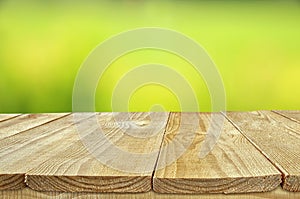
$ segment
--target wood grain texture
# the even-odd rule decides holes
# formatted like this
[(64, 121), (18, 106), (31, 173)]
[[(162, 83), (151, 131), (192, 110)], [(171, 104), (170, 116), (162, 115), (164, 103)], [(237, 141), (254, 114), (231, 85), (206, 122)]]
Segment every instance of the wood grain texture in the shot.
[(252, 112), (246, 112), (242, 113), (238, 112), (227, 113), (227, 116), (254, 145), (283, 173), (283, 188), (290, 191), (300, 191), (300, 124), (276, 113), (269, 111), (256, 111)]
[[(60, 117), (60, 118), (44, 124), (9, 136), (5, 138), (0, 140), (0, 190), (11, 189), (17, 189), (26, 186), (25, 181), (25, 173), (34, 167), (42, 163), (46, 159), (50, 156), (52, 156), (52, 153), (58, 150), (52, 146), (52, 142), (56, 141), (61, 143), (61, 139), (67, 139), (67, 132), (61, 134), (56, 132), (60, 132), (67, 127), (73, 124), (73, 120), (71, 115), (67, 115), (64, 117)], [(23, 122), (27, 125), (29, 123)], [(19, 127), (21, 129), (27, 129), (23, 128)], [(32, 118), (27, 118), (30, 120)]]
[[(69, 138), (60, 139), (60, 143), (51, 141), (51, 148), (55, 148), (58, 150), (52, 153), (53, 155), (41, 164), (27, 172), (26, 177), (26, 182), (29, 187), (35, 190), (44, 191), (84, 192), (146, 192), (151, 190), (151, 179), (157, 158), (168, 116), (168, 114), (162, 113), (157, 119), (163, 123), (164, 128), (159, 130), (155, 135), (146, 139), (138, 138), (128, 135), (120, 127), (130, 129), (134, 127), (126, 118), (127, 113), (101, 113), (97, 115), (97, 120), (101, 127), (108, 141), (98, 138), (99, 132), (96, 130), (99, 125), (90, 119), (83, 122), (83, 132), (77, 133), (75, 127), (67, 128), (68, 133), (64, 133)], [(146, 126), (140, 129), (140, 134), (145, 134), (144, 130), (151, 131), (151, 128), (147, 130), (147, 125), (152, 121), (142, 113), (130, 113), (132, 121), (139, 125)], [(87, 137), (91, 143), (88, 145), (99, 154), (91, 154), (91, 151), (86, 146), (84, 141)], [(145, 158), (135, 159), (135, 154), (147, 154), (152, 152), (154, 156), (145, 156)], [(115, 147), (121, 149), (119, 153), (113, 153)], [(118, 125), (114, 119), (116, 116), (120, 122)], [(102, 157), (102, 163), (95, 157)], [(124, 166), (121, 168), (112, 168), (112, 166)], [(122, 151), (128, 151), (129, 155), (122, 153)], [(153, 123), (154, 128), (159, 124)], [(62, 133), (57, 131), (57, 136)], [(112, 145), (105, 145), (110, 142)], [(50, 139), (56, 139), (55, 136)], [(105, 161), (103, 163), (103, 156)]]
[(300, 111), (294, 110), (296, 111), (286, 111), (283, 110), (279, 111), (273, 111), (281, 115), (290, 119), (299, 123), (300, 123)]
[[(163, 145), (159, 158), (158, 164), (158, 168), (166, 163), (171, 155), (179, 153), (178, 149), (186, 145), (186, 141), (190, 139), (193, 141), (181, 157), (172, 163), (155, 171), (153, 182), (153, 191), (160, 193), (231, 193), (260, 192), (273, 190), (281, 183), (281, 174), (233, 125), (229, 121), (225, 120), (222, 132), (219, 140), (209, 155), (202, 159), (198, 157), (199, 151), (207, 132), (211, 118), (211, 114), (205, 113), (171, 113), (164, 138)], [(170, 143), (175, 143), (175, 145), (164, 150), (164, 147), (170, 145)]]
[(11, 119), (20, 115), (21, 114), (0, 114), (0, 122)]
[(269, 192), (259, 193), (237, 194), (230, 194), (226, 195), (222, 194), (208, 194), (194, 195), (188, 194), (190, 195), (176, 194), (162, 194), (154, 193), (153, 191), (145, 193), (124, 194), (116, 193), (77, 193), (55, 192), (40, 192), (32, 190), (28, 188), (18, 190), (4, 191), (0, 191), (0, 198), (5, 199), (17, 198), (24, 199), (64, 199), (68, 198), (84, 199), (141, 199), (167, 199), (171, 198), (178, 199), (199, 199), (197, 198), (206, 199), (271, 199), (275, 198), (286, 199), (296, 199), (300, 197), (300, 193), (289, 192), (282, 189), (279, 186), (276, 190)]
[(19, 133), (46, 123), (57, 119), (66, 115), (68, 114), (66, 113), (54, 113), (52, 114), (26, 114), (7, 120), (0, 122), (0, 139), (4, 139), (5, 138)]

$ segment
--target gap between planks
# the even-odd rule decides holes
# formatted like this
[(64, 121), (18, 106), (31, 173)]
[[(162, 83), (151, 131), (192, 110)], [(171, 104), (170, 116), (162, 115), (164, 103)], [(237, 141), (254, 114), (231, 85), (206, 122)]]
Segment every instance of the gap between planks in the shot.
[(21, 115), (22, 114), (0, 114), (0, 122), (2, 122), (7, 120), (12, 119)]
[(267, 153), (266, 153), (254, 142), (239, 128), (240, 127), (236, 125), (230, 118), (226, 116), (226, 113), (222, 112), (222, 113), (235, 128), (250, 142), (267, 160), (269, 160), (270, 163), (281, 172), (281, 177), (282, 175), (281, 180), (283, 184), (284, 180), (284, 176), (287, 174), (287, 170), (286, 172), (280, 165), (274, 163), (270, 158)]
[[(158, 161), (157, 161), (159, 157), (160, 156), (157, 156), (155, 165), (159, 164), (158, 163)], [(164, 139), (166, 135), (166, 131), (163, 135), (163, 137)], [(152, 178), (153, 180), (153, 175), (150, 179), (150, 182)], [(172, 114), (169, 114), (169, 118), (170, 116)], [(26, 176), (28, 177), (27, 173)], [(166, 123), (169, 124), (169, 123), (170, 122)], [(163, 142), (162, 140), (161, 144)], [(199, 185), (200, 184), (196, 185), (199, 186)], [(199, 192), (198, 190), (199, 194), (201, 191)], [(156, 171), (155, 169), (154, 172)], [(170, 121), (170, 118), (169, 119)], [(166, 129), (167, 131), (167, 128)], [(243, 136), (244, 136), (244, 135), (243, 134)], [(43, 161), (43, 163), (44, 163), (44, 162)], [(155, 189), (155, 188), (154, 187), (154, 189)], [(99, 190), (98, 189), (98, 191), (99, 191)], [(101, 190), (100, 189), (100, 191), (101, 191)], [(223, 191), (224, 191), (224, 190), (223, 189)], [(196, 190), (196, 192), (197, 192), (197, 191)], [(229, 192), (230, 192), (230, 191), (229, 190)], [(195, 192), (194, 191), (194, 193), (195, 193)]]
[(296, 122), (299, 123), (300, 123), (300, 112), (298, 111), (283, 111), (277, 110), (275, 111), (276, 110), (272, 111), (286, 118)]
[[(159, 157), (158, 170), (156, 170), (153, 179), (153, 191), (160, 193), (190, 193), (194, 194), (199, 193), (236, 193), (259, 192), (271, 191), (280, 185), (281, 179), (281, 173), (230, 123), (225, 118), (224, 128), (218, 141), (218, 143), (208, 155), (202, 159), (199, 158), (200, 147), (204, 142), (208, 128), (209, 128), (212, 114), (204, 113), (171, 113), (164, 140), (164, 148), (161, 149)], [(220, 113), (212, 113), (221, 117), (225, 117)], [(170, 157), (174, 159), (175, 162), (170, 161)]]
[(46, 124), (66, 116), (70, 114), (71, 113), (51, 113), (49, 114), (30, 114), (18, 115), (14, 117), (8, 118), (5, 120), (0, 122), (0, 130), (1, 128), (0, 135), (0, 140), (8, 137), (16, 135), (16, 134), (24, 132)]
[[(114, 121), (114, 117), (118, 117), (123, 126), (129, 125), (127, 130), (131, 130), (136, 131), (135, 126), (128, 123), (127, 116), (128, 113), (101, 113), (95, 116), (102, 127), (103, 132), (109, 140), (105, 144), (102, 138), (97, 137), (97, 124), (90, 118), (83, 121), (84, 131), (84, 137), (79, 137), (77, 133), (74, 133), (74, 129), (70, 129), (70, 136), (68, 142), (63, 142), (64, 152), (59, 151), (38, 166), (26, 172), (26, 182), (29, 187), (35, 190), (42, 191), (56, 191), (79, 192), (119, 192), (123, 193), (142, 192), (147, 192), (151, 190), (151, 183), (152, 173), (156, 162), (163, 133), (167, 120), (168, 114), (162, 113), (156, 114), (158, 121), (152, 125), (150, 129), (146, 127), (140, 129), (140, 133), (146, 133), (146, 131), (154, 131), (159, 124), (157, 123), (162, 123), (163, 129), (159, 130), (154, 136), (146, 139), (135, 138), (124, 133)], [(138, 124), (148, 123), (147, 113), (133, 113), (131, 118)], [(97, 142), (91, 143), (94, 147), (92, 151), (97, 153), (91, 154), (83, 144), (81, 139), (88, 140), (94, 140)], [(127, 151), (131, 152), (129, 156), (123, 153), (114, 153), (115, 146)], [(104, 156), (112, 167), (107, 166), (94, 157), (95, 155), (99, 158)], [(133, 154), (151, 154), (141, 158)], [(59, 148), (61, 143), (57, 142), (52, 144)], [(106, 145), (111, 141), (114, 145)], [(118, 171), (118, 166), (122, 167)]]
[[(300, 147), (300, 125), (294, 118), (298, 118), (300, 117), (300, 112), (298, 111), (291, 112), (287, 111), (255, 111), (251, 112), (231, 112), (227, 113), (227, 116), (239, 129), (257, 148), (268, 159), (282, 172), (282, 186), (285, 190), (299, 192), (300, 190), (300, 153), (299, 155)], [(291, 114), (295, 117), (291, 118)]]

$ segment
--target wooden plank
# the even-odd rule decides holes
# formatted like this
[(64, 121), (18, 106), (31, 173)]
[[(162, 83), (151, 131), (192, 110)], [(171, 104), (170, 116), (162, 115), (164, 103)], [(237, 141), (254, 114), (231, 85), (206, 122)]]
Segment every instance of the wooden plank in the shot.
[[(0, 140), (0, 190), (12, 189), (16, 189), (21, 188), (26, 186), (25, 181), (25, 173), (37, 165), (41, 164), (47, 157), (52, 156), (52, 153), (58, 150), (52, 146), (52, 142), (56, 141), (61, 143), (62, 139), (68, 139), (67, 132), (63, 130), (69, 126), (73, 125), (73, 115), (68, 115), (60, 118), (28, 130), (20, 132)], [(31, 121), (31, 118), (26, 117)], [(22, 123), (29, 124), (24, 122)]]
[[(163, 127), (154, 135), (146, 139), (135, 137), (126, 133), (129, 129), (134, 131), (138, 130), (140, 134), (146, 134), (154, 130), (158, 126), (158, 122), (151, 121), (153, 127), (146, 129), (150, 122), (149, 118), (145, 117), (145, 113), (130, 113), (131, 117), (136, 124), (144, 127), (137, 129), (126, 119), (127, 113), (102, 113), (97, 115), (97, 119), (102, 129), (105, 137), (100, 138), (96, 136), (100, 134), (97, 130), (98, 126), (93, 120), (87, 120), (82, 124), (84, 128), (81, 128), (81, 137), (72, 126), (69, 130), (68, 139), (62, 139), (61, 142), (52, 142), (51, 146), (60, 150), (56, 153), (53, 153), (53, 156), (35, 168), (26, 173), (26, 181), (27, 185), (34, 190), (43, 191), (93, 192), (146, 192), (151, 190), (151, 177), (154, 169), (167, 120), (168, 114), (160, 112), (156, 119), (160, 122)], [(92, 142), (88, 145), (98, 154), (93, 153), (86, 147), (84, 142), (86, 138)], [(123, 131), (120, 126), (125, 127), (127, 130)], [(115, 153), (115, 146), (120, 150)], [(113, 119), (117, 117), (119, 124)], [(103, 139), (106, 137), (108, 140)]]
[(226, 113), (227, 115), (246, 137), (283, 173), (283, 188), (290, 191), (300, 191), (300, 128), (300, 124), (275, 113), (270, 111), (256, 111), (252, 112), (237, 113), (239, 112)]
[[(199, 151), (207, 132), (211, 118), (211, 114), (205, 113), (171, 113), (158, 162), (158, 168), (166, 163), (171, 155), (179, 153), (178, 149), (185, 145), (186, 140), (191, 139), (192, 143), (187, 149), (182, 156), (172, 163), (165, 167), (155, 171), (153, 182), (153, 190), (160, 193), (234, 193), (257, 192), (269, 191), (275, 189), (281, 183), (281, 174), (233, 125), (229, 121), (225, 120), (222, 132), (220, 138), (214, 148), (205, 158), (201, 159), (198, 157)], [(173, 147), (163, 148), (173, 143), (175, 143)], [(214, 113), (219, 115), (219, 117), (224, 117), (219, 113)]]
[(10, 119), (11, 119), (20, 115), (21, 114), (0, 114), (0, 122)]
[(300, 112), (299, 110), (291, 111), (292, 110), (288, 111), (283, 111), (284, 110), (280, 111), (273, 111), (285, 117), (290, 118), (290, 119), (299, 123), (300, 123)]
[(285, 191), (279, 187), (275, 190), (270, 192), (259, 193), (237, 194), (230, 194), (226, 195), (222, 194), (208, 194), (194, 195), (188, 194), (190, 195), (176, 194), (160, 194), (153, 192), (128, 194), (124, 193), (123, 194), (119, 193), (77, 193), (55, 192), (40, 192), (27, 188), (18, 190), (4, 191), (0, 191), (0, 198), (7, 199), (13, 198), (32, 199), (61, 199), (65, 198), (88, 199), (141, 199), (139, 198), (148, 199), (146, 198), (153, 199), (151, 198), (160, 199), (167, 199), (171, 198), (176, 199), (199, 199), (197, 198), (206, 199), (271, 199), (275, 198), (286, 199), (296, 199), (300, 197), (300, 193), (297, 193)]
[(6, 121), (0, 122), (0, 139), (4, 139), (5, 138), (21, 132), (38, 126), (57, 119), (65, 116), (69, 114), (70, 113), (51, 113), (49, 114), (25, 114)]

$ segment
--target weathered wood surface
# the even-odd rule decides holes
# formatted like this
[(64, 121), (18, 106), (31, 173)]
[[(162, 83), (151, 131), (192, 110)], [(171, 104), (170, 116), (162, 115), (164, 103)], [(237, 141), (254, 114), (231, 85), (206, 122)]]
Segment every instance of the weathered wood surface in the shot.
[(26, 199), (64, 199), (68, 198), (85, 199), (141, 199), (139, 198), (146, 199), (167, 199), (171, 198), (178, 199), (199, 199), (197, 198), (206, 199), (271, 199), (275, 198), (286, 199), (299, 199), (299, 193), (289, 192), (282, 189), (279, 186), (277, 189), (270, 192), (259, 193), (237, 194), (230, 194), (226, 195), (222, 194), (204, 194), (198, 195), (184, 194), (186, 195), (180, 194), (159, 194), (152, 191), (145, 193), (123, 194), (119, 193), (77, 193), (55, 192), (40, 192), (27, 188), (15, 190), (0, 191), (0, 198), (7, 199), (15, 198)]
[(300, 111), (286, 111), (280, 110), (282, 111), (273, 111), (275, 112), (292, 120), (300, 123)]
[[(161, 113), (157, 119), (161, 122), (164, 128), (159, 130), (156, 134), (146, 139), (137, 138), (131, 135), (126, 134), (120, 127), (135, 131), (137, 127), (132, 124), (126, 119), (127, 113), (101, 113), (97, 115), (97, 119), (108, 141), (96, 136), (100, 134), (96, 130), (99, 125), (92, 120), (87, 120), (83, 121), (81, 131), (81, 138), (74, 126), (67, 128), (68, 133), (64, 133), (69, 138), (62, 138), (60, 142), (50, 140), (58, 137), (47, 138), (48, 142), (51, 143), (51, 148), (59, 149), (55, 152), (52, 152), (52, 156), (45, 159), (43, 163), (39, 165), (27, 172), (27, 185), (34, 190), (45, 191), (89, 192), (146, 192), (151, 190), (151, 183), (152, 173), (154, 169), (168, 116), (166, 113)], [(153, 127), (147, 130), (147, 125), (152, 122), (146, 117), (147, 113), (131, 113), (131, 120), (134, 120), (135, 124), (142, 126), (137, 133), (144, 134), (155, 129), (158, 124), (154, 122)], [(89, 146), (98, 154), (91, 154), (82, 140), (87, 139), (90, 143)], [(149, 154), (152, 153), (152, 156), (147, 156), (138, 158), (133, 154)], [(114, 147), (120, 148), (120, 153), (114, 153)], [(118, 116), (119, 125), (113, 120)], [(96, 157), (102, 158), (102, 163)], [(128, 154), (121, 152), (125, 150)], [(59, 131), (57, 135), (62, 134)]]
[(69, 133), (63, 130), (67, 127), (73, 124), (73, 120), (71, 115), (65, 115), (65, 117), (60, 117), (60, 118), (28, 130), (17, 133), (5, 138), (0, 140), (0, 174), (1, 178), (0, 185), (0, 190), (11, 189), (15, 189), (26, 186), (25, 181), (25, 173), (40, 164), (53, 155), (52, 153), (56, 151), (63, 152), (52, 145), (55, 142), (62, 143), (63, 140), (68, 138)]
[[(20, 197), (25, 198), (74, 198), (98, 197), (105, 198), (138, 198), (143, 197), (168, 198), (170, 194), (160, 194), (151, 192), (140, 194), (113, 194), (79, 193), (80, 192), (115, 192), (120, 193), (131, 192), (146, 192), (152, 190), (162, 193), (178, 193), (172, 197), (189, 198), (199, 197), (199, 195), (183, 195), (179, 193), (232, 193), (262, 191), (270, 191), (279, 185), (282, 173), (283, 179), (283, 188), (290, 191), (299, 191), (300, 155), (300, 134), (299, 111), (260, 111), (256, 112), (241, 112), (226, 113), (230, 122), (226, 121), (220, 138), (210, 154), (203, 159), (198, 158), (199, 153), (205, 137), (211, 117), (209, 113), (167, 113), (159, 115), (151, 119), (147, 113), (130, 113), (124, 113), (36, 114), (12, 115), (0, 114), (0, 198)], [(253, 193), (245, 195), (235, 194), (229, 198), (265, 198), (284, 197), (295, 198), (300, 197), (299, 193), (286, 192), (280, 188), (268, 193)], [(201, 194), (205, 198), (222, 198), (227, 196), (216, 194), (209, 195)], [(100, 124), (103, 136), (98, 136), (98, 128)], [(74, 192), (78, 193), (60, 193), (54, 191)], [(195, 124), (195, 118), (201, 118)], [(38, 192), (31, 189), (42, 191), (49, 192)], [(185, 119), (181, 120), (180, 114)]]
[[(273, 190), (280, 185), (281, 179), (281, 174), (231, 123), (226, 120), (219, 140), (209, 155), (202, 159), (198, 157), (200, 147), (207, 133), (211, 118), (211, 114), (205, 113), (171, 113), (167, 128), (163, 142), (163, 146), (167, 146), (175, 142), (173, 146), (161, 151), (158, 162), (158, 166), (166, 164), (170, 156), (179, 153), (179, 149), (183, 146), (187, 147), (183, 155), (170, 165), (155, 171), (153, 182), (153, 190), (160, 193), (233, 193), (260, 192)], [(188, 147), (186, 143), (189, 138), (192, 142)]]
[(274, 112), (268, 111), (255, 111), (253, 112), (235, 112), (227, 113), (227, 116), (254, 145), (283, 173), (283, 188), (290, 191), (300, 191), (300, 124)]
[(14, 135), (19, 133), (46, 123), (67, 115), (66, 113), (59, 113), (55, 114), (26, 114), (7, 120), (0, 122), (0, 139)]
[(6, 120), (16, 117), (21, 114), (0, 114), (0, 122)]
[[(42, 132), (46, 129), (49, 122), (54, 121), (68, 114), (37, 114), (33, 115), (24, 115), (8, 120), (0, 122), (0, 186), (0, 190), (11, 189), (15, 189), (25, 187), (24, 177), (27, 170), (23, 168), (31, 168), (34, 166), (34, 162), (30, 162), (30, 159), (38, 159), (40, 154), (35, 154), (33, 149), (38, 148), (39, 145), (34, 145), (34, 140), (39, 137), (44, 136)], [(24, 143), (29, 145), (31, 150), (25, 150)], [(28, 160), (27, 157), (30, 157)]]

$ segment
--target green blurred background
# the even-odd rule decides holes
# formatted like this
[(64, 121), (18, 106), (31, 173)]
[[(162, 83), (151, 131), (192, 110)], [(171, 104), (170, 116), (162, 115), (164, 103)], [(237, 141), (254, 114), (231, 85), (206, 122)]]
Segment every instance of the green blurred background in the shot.
[[(204, 47), (216, 64), (223, 79), (227, 97), (227, 110), (284, 109), (300, 109), (300, 2), (294, 1), (112, 1), (31, 1), (0, 0), (0, 112), (66, 112), (72, 111), (72, 94), (73, 84), (80, 66), (91, 50), (95, 48), (98, 44), (111, 36), (124, 31), (141, 27), (161, 27), (173, 29), (187, 35), (195, 40)], [(152, 62), (169, 65), (182, 74), (190, 83), (196, 91), (201, 111), (209, 111), (211, 107), (209, 93), (202, 78), (196, 74), (192, 67), (182, 59), (166, 52), (151, 50), (142, 50), (122, 57), (112, 64), (99, 82), (96, 97), (96, 111), (111, 111), (111, 100), (112, 90), (119, 78), (129, 70), (140, 64)], [(129, 111), (149, 111), (154, 104), (162, 104), (166, 110), (175, 111), (181, 111), (175, 96), (166, 88), (156, 85), (148, 85), (137, 90), (129, 100)]]

